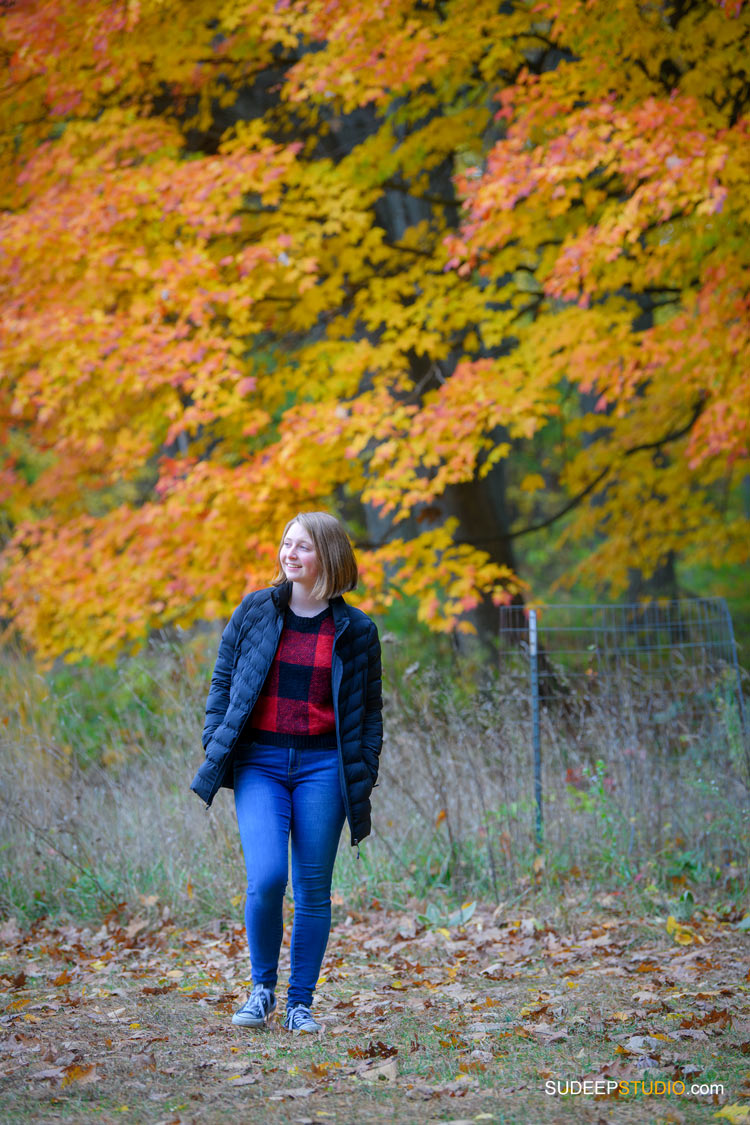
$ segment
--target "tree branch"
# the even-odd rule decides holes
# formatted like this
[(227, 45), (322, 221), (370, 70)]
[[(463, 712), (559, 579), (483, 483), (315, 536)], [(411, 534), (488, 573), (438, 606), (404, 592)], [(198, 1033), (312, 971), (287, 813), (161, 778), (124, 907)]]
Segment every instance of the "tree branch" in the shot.
[(570, 501), (552, 516), (536, 524), (530, 525), (517, 531), (509, 533), (506, 537), (511, 540), (544, 529), (560, 519), (579, 504), (585, 497), (591, 493), (610, 472), (612, 467), (607, 466), (582, 490)]
[(413, 247), (405, 246), (401, 244), (384, 239), (383, 244), (389, 248), (406, 253), (430, 259), (433, 259), (434, 255), (429, 251), (423, 250), (417, 247)]
[(410, 190), (407, 186), (397, 183), (392, 177), (383, 182), (383, 186), (389, 190), (395, 191), (408, 196), (417, 200), (440, 205), (447, 207), (459, 207), (458, 200), (440, 196), (429, 193), (416, 193)]
[[(549, 526), (561, 518), (574, 508), (602, 482), (612, 471), (614, 466), (608, 465), (599, 474), (554, 515), (540, 522), (510, 533), (507, 538), (512, 540), (545, 528)], [(655, 441), (642, 443), (625, 450), (623, 456), (628, 457), (640, 452), (656, 449), (679, 439), (690, 432), (705, 408), (706, 396), (702, 395), (695, 406), (688, 422), (678, 429)]]

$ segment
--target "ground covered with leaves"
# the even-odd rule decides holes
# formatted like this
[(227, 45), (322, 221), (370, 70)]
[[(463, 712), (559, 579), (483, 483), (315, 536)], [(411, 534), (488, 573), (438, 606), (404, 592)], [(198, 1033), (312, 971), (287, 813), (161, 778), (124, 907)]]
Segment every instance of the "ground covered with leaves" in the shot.
[[(125, 921), (114, 913), (97, 928), (40, 922), (24, 933), (12, 919), (1, 927), (0, 1089), (3, 1121), (195, 1123), (249, 1121), (306, 1123), (431, 1122), (699, 1122), (715, 1118), (750, 1123), (749, 934), (738, 922), (704, 912), (683, 925), (670, 918), (639, 919), (606, 896), (593, 905), (518, 912), (478, 908), (462, 927), (424, 927), (417, 915), (374, 909), (356, 913), (339, 905), (314, 1009), (325, 1030), (319, 1037), (287, 1033), (278, 1021), (262, 1032), (234, 1028), (230, 1016), (247, 994), (248, 962), (243, 928), (233, 921), (188, 931), (145, 899), (142, 916)], [(575, 1082), (590, 1083), (587, 1093), (561, 1093)], [(284, 945), (280, 979), (285, 982), (289, 949)]]

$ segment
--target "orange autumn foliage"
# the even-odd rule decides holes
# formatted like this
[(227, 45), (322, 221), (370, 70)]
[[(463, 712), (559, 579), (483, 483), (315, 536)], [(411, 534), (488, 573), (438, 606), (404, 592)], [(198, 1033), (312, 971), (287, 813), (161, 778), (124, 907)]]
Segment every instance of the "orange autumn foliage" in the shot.
[[(748, 343), (750, 177), (745, 58), (750, 32), (747, 6), (733, 0), (661, 5), (556, 3), (368, 2), (255, 0), (222, 4), (84, 0), (73, 8), (18, 0), (0, 15), (4, 75), (0, 100), (0, 284), (3, 332), (0, 353), (2, 611), (45, 658), (113, 655), (161, 624), (224, 616), (245, 590), (269, 581), (278, 529), (296, 510), (360, 499), (400, 522), (423, 512), (451, 486), (488, 474), (534, 439), (550, 447), (545, 475), (519, 470), (526, 511), (549, 515), (548, 480), (560, 481), (559, 504), (581, 497), (563, 534), (596, 543), (584, 563), (591, 578), (622, 588), (629, 567), (653, 568), (669, 551), (746, 560), (749, 542), (737, 486), (749, 451), (750, 391), (741, 366)], [(368, 608), (411, 594), (433, 629), (469, 628), (462, 615), (485, 595), (505, 598), (516, 579), (477, 544), (456, 542), (454, 522), (419, 527), (361, 552)], [(395, 238), (380, 218), (387, 193), (420, 204)], [(437, 365), (439, 376), (424, 389), (414, 359)], [(437, 190), (447, 173), (457, 195)], [(352, 120), (367, 122), (352, 141)]]

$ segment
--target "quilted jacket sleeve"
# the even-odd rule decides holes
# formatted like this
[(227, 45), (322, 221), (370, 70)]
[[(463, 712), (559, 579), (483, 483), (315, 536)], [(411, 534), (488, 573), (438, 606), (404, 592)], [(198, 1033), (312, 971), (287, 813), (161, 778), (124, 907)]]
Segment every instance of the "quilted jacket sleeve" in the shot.
[(202, 738), (202, 743), (205, 750), (214, 732), (224, 719), (229, 703), (229, 697), (236, 641), (241, 623), (247, 609), (247, 598), (234, 611), (222, 634), (206, 705), (206, 715)]
[(379, 767), (379, 758), (383, 737), (381, 652), (379, 638), (376, 626), (371, 622), (370, 635), (368, 641), (368, 662), (367, 687), (362, 742), (362, 753), (375, 785)]

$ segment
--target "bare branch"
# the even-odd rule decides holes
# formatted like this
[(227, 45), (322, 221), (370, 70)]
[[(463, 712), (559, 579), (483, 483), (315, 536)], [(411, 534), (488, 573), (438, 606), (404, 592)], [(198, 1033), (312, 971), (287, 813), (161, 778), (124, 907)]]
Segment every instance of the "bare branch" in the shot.
[[(614, 466), (610, 465), (606, 467), (574, 497), (555, 514), (540, 522), (510, 533), (507, 538), (515, 539), (545, 528), (556, 522), (579, 504), (612, 472)], [(678, 429), (654, 441), (639, 444), (624, 451), (623, 456), (628, 457), (640, 452), (657, 449), (679, 439), (689, 433), (704, 410), (706, 399), (705, 394), (698, 401), (688, 422)]]

